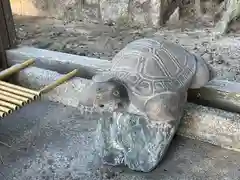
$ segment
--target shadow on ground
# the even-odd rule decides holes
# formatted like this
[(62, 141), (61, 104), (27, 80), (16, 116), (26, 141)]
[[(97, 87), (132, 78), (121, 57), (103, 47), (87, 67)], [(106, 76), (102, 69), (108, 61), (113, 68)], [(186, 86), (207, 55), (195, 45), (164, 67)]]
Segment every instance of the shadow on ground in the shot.
[(163, 161), (157, 169), (150, 173), (143, 173), (133, 172), (126, 168), (105, 168), (108, 170), (99, 170), (100, 165), (94, 155), (93, 144), (94, 132), (98, 117), (95, 115), (91, 116), (83, 116), (77, 109), (52, 102), (43, 101), (41, 102), (36, 102), (1, 120), (0, 125), (0, 141), (4, 142), (8, 144), (12, 144), (12, 148), (0, 144), (0, 152), (4, 164), (0, 165), (0, 180), (10, 180), (14, 179), (19, 180), (33, 180), (37, 179), (46, 180), (82, 180), (106, 179), (123, 180), (151, 180), (192, 179), (225, 179), (238, 180), (240, 176), (240, 158), (239, 153), (226, 150), (207, 144), (177, 136), (173, 141), (168, 153)]

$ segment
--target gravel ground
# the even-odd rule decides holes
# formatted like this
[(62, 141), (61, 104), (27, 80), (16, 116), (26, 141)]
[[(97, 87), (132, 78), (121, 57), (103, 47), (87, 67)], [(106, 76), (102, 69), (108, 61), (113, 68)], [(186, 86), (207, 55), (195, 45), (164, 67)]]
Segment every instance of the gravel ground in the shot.
[(156, 29), (135, 27), (129, 28), (123, 25), (119, 26), (106, 25), (93, 23), (73, 22), (66, 23), (60, 20), (46, 18), (19, 16), (14, 16), (15, 22), (20, 45), (28, 45), (40, 48), (80, 55), (104, 59), (111, 60), (113, 56), (127, 44), (133, 40), (145, 37), (151, 37), (157, 35), (162, 35), (167, 40), (181, 45), (189, 50), (202, 56), (210, 65), (213, 68), (217, 75), (224, 75), (228, 72), (231, 72), (236, 75), (240, 73), (239, 63), (240, 55), (240, 33), (239, 29), (240, 26), (238, 22), (231, 26), (231, 31), (228, 35), (217, 37), (213, 36), (210, 32), (212, 27), (208, 27), (191, 22), (184, 23), (180, 26), (165, 27), (160, 29)]
[[(11, 148), (0, 144), (0, 150), (3, 164), (0, 165), (0, 180), (82, 180), (107, 179), (120, 180), (156, 180), (160, 179), (165, 180), (177, 179), (182, 180), (213, 179), (222, 179), (240, 180), (240, 158), (239, 153), (222, 149), (218, 147), (205, 143), (184, 138), (179, 136), (175, 137), (165, 158), (156, 170), (150, 173), (146, 173), (134, 172), (124, 167), (119, 167), (115, 168), (102, 166), (94, 155), (93, 143), (94, 141), (94, 132), (96, 125), (97, 118), (95, 115), (89, 116), (83, 116), (77, 109), (48, 101), (40, 101), (32, 104), (24, 108), (1, 120), (0, 133), (0, 141), (11, 145)], [(40, 130), (36, 127), (40, 124)]]

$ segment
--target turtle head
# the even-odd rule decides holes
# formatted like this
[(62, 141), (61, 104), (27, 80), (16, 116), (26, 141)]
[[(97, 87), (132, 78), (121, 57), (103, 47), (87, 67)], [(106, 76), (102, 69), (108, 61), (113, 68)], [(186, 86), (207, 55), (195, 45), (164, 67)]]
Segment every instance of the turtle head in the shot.
[(125, 89), (121, 84), (116, 82), (117, 81), (113, 81), (114, 78), (112, 74), (102, 74), (94, 75), (93, 80), (95, 84), (96, 92), (96, 96), (93, 105), (99, 112), (103, 112), (106, 111), (110, 112), (119, 111), (123, 111), (125, 108), (126, 102), (124, 94), (124, 89)]

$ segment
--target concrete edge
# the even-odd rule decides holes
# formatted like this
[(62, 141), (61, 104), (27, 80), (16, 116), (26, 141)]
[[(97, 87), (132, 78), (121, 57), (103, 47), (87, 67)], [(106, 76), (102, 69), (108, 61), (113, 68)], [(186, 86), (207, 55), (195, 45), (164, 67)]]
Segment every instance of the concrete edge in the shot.
[[(240, 151), (240, 115), (236, 113), (232, 113), (221, 110), (208, 107), (201, 106), (189, 103), (187, 103), (185, 110), (185, 114), (182, 120), (179, 128), (177, 134), (193, 139), (197, 139), (206, 142), (223, 147), (224, 148), (231, 149), (236, 151)], [(82, 104), (81, 98), (84, 97), (84, 93), (86, 93), (83, 88), (87, 88), (91, 84), (91, 80), (85, 79), (78, 77), (76, 77), (61, 85), (44, 96), (45, 99), (52, 101), (61, 103), (66, 105), (75, 107), (79, 109), (83, 113), (90, 112), (90, 113), (95, 111), (92, 107), (87, 107)], [(36, 67), (30, 67), (18, 73), (17, 80), (20, 85), (28, 87), (34, 89), (39, 89), (44, 86), (52, 82), (62, 75), (57, 72), (43, 69)]]
[(81, 56), (65, 53), (54, 51), (25, 46), (23, 46), (15, 49), (11, 49), (6, 51), (9, 66), (11, 66), (15, 64), (21, 63), (31, 58), (35, 59), (36, 61), (34, 65), (33, 66), (58, 72), (64, 74), (77, 68), (79, 69), (79, 72), (78, 76), (88, 78), (95, 74), (99, 72), (105, 71), (110, 69), (111, 65), (111, 61), (105, 60), (83, 56)]

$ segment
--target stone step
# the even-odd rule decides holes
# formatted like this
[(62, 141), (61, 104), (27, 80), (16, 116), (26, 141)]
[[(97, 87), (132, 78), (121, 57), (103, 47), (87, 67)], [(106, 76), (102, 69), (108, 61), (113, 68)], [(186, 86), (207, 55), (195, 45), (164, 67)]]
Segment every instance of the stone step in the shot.
[[(240, 113), (240, 83), (235, 81), (230, 81), (223, 79), (212, 79), (205, 87), (198, 89), (192, 89), (188, 91), (188, 101), (198, 104), (204, 105), (217, 108), (222, 109), (227, 111)], [(226, 77), (221, 77), (224, 78)]]
[[(179, 128), (177, 134), (194, 139), (196, 139), (230, 149), (237, 151), (240, 151), (240, 115), (237, 113), (228, 112), (223, 110), (203, 106), (190, 103), (187, 103), (185, 110), (185, 114), (182, 120)], [(43, 97), (49, 100), (62, 103), (66, 105), (76, 107), (84, 113), (94, 112), (94, 108), (85, 108), (83, 100), (86, 92), (83, 90), (91, 84), (91, 80), (86, 79), (78, 77), (76, 77), (53, 90)], [(20, 72), (17, 77), (17, 81), (23, 86), (35, 89), (39, 89), (44, 86), (55, 80), (62, 75), (58, 73), (50, 70), (43, 69), (36, 67), (30, 67)]]

